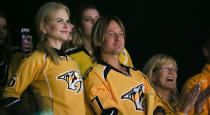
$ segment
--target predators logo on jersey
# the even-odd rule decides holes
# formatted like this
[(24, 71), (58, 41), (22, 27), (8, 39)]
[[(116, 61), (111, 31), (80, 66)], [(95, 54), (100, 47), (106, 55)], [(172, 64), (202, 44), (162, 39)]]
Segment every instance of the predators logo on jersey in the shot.
[(136, 110), (140, 110), (144, 111), (144, 109), (145, 97), (143, 91), (144, 93), (144, 86), (145, 85), (142, 84), (138, 85), (139, 86), (133, 88), (125, 94), (122, 96), (121, 95), (121, 99), (129, 99), (134, 102), (135, 106), (136, 106)]
[(68, 72), (64, 74), (57, 77), (57, 79), (65, 80), (66, 81), (68, 86), (67, 89), (69, 89), (77, 92), (78, 93), (82, 91), (83, 89), (83, 82), (82, 77), (79, 72), (75, 71), (72, 71)]

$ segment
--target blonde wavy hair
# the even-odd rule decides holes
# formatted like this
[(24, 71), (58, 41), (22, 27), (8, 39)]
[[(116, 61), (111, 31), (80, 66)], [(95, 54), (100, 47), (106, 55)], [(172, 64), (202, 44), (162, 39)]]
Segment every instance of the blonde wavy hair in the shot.
[(37, 50), (38, 50), (47, 54), (52, 60), (55, 64), (58, 64), (60, 59), (59, 55), (55, 52), (51, 46), (47, 43), (48, 39), (48, 37), (46, 33), (44, 32), (45, 30), (45, 26), (47, 22), (48, 24), (48, 22), (55, 14), (58, 10), (63, 9), (67, 12), (68, 16), (70, 16), (70, 13), (68, 7), (61, 3), (53, 2), (49, 2), (47, 3), (40, 7), (40, 8), (36, 16), (35, 24), (37, 33), (39, 38), (39, 41), (37, 45)]
[[(157, 94), (156, 82), (155, 84), (152, 80), (153, 74), (157, 68), (164, 64), (173, 63), (173, 64), (177, 69), (177, 64), (174, 58), (166, 54), (160, 53), (162, 54), (157, 54), (150, 58), (146, 63), (143, 68), (142, 72), (149, 78), (150, 82), (150, 83), (155, 90)], [(175, 89), (170, 90), (171, 93), (170, 94), (169, 101), (170, 99), (169, 103), (172, 105), (177, 105), (179, 101), (178, 91), (176, 87)]]

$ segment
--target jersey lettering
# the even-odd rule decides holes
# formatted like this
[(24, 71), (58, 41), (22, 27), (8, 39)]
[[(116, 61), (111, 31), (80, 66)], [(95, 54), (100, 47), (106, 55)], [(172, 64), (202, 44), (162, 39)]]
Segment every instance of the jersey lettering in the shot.
[(67, 85), (69, 86), (66, 88), (77, 92), (78, 93), (82, 91), (83, 89), (83, 82), (82, 77), (79, 72), (75, 71), (71, 71), (69, 72), (68, 72), (64, 74), (57, 77), (57, 79), (60, 79), (66, 81)]
[(140, 110), (144, 111), (144, 109), (145, 97), (143, 91), (144, 93), (144, 86), (145, 85), (142, 84), (138, 85), (139, 86), (133, 88), (125, 94), (122, 96), (121, 95), (121, 99), (128, 99), (132, 101), (132, 103), (133, 101), (136, 107), (136, 110)]

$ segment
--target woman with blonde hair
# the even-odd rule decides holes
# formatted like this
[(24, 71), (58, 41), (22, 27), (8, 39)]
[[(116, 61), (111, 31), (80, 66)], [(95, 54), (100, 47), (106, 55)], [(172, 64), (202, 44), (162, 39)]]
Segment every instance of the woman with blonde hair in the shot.
[[(37, 14), (36, 21), (36, 29), (40, 39), (36, 50), (22, 61), (20, 66), (17, 71), (17, 72), (12, 74), (12, 79), (8, 83), (8, 85), (5, 89), (3, 96), (4, 100), (7, 100), (6, 103), (1, 103), (1, 107), (6, 110), (11, 110), (15, 111), (13, 107), (17, 107), (19, 102), (21, 101), (21, 94), (27, 87), (31, 87), (35, 97), (36, 97), (39, 110), (37, 114), (43, 114), (66, 115), (79, 115), (77, 114), (84, 115), (85, 113), (84, 97), (83, 88), (83, 81), (76, 63), (61, 50), (62, 43), (69, 39), (69, 36), (71, 36), (72, 28), (73, 27), (69, 19), (70, 15), (69, 10), (63, 3), (50, 2), (43, 5), (39, 10)], [(31, 112), (28, 113), (32, 114)]]
[(174, 58), (166, 54), (156, 54), (147, 61), (143, 68), (142, 72), (146, 74), (146, 75), (149, 79), (151, 84), (159, 98), (157, 103), (162, 103), (165, 111), (164, 113), (167, 114), (183, 114), (189, 112), (196, 102), (198, 97), (200, 93), (200, 88), (199, 84), (196, 84), (188, 94), (186, 94), (185, 101), (182, 107), (181, 103), (180, 105), (179, 97), (176, 85), (178, 67), (176, 62)]

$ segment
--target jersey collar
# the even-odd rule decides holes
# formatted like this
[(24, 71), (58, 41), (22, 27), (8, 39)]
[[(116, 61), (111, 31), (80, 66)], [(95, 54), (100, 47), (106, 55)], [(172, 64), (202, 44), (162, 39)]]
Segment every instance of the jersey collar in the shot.
[(88, 56), (92, 56), (91, 55), (86, 48), (82, 47), (81, 46), (81, 50), (83, 50)]
[(124, 73), (114, 67), (102, 60), (98, 60), (97, 63), (108, 67), (109, 68), (121, 73), (127, 76), (130, 76), (130, 72), (129, 68), (131, 68), (122, 64), (120, 65), (126, 68), (126, 72), (128, 73)]
[(60, 56), (66, 56), (65, 52), (64, 52), (61, 50), (59, 50), (55, 48), (53, 48), (56, 53)]

